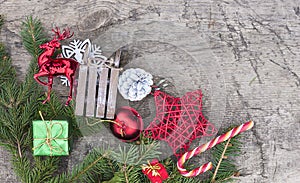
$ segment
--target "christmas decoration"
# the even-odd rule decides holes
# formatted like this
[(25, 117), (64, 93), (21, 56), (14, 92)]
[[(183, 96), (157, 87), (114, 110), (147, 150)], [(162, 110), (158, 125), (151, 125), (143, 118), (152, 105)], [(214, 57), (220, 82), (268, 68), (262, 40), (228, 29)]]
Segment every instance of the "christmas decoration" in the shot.
[[(62, 56), (65, 58), (71, 58), (75, 59), (78, 63), (83, 64), (89, 64), (98, 67), (98, 73), (102, 72), (101, 71), (102, 66), (108, 62), (112, 62), (106, 58), (102, 53), (101, 47), (91, 43), (92, 42), (88, 39), (87, 39), (83, 41), (79, 40), (75, 40), (71, 41), (69, 45), (62, 45)], [(66, 86), (70, 86), (70, 84), (68, 78), (64, 76), (60, 76), (62, 84)], [(89, 63), (84, 63), (84, 54), (88, 59)]]
[(190, 177), (196, 176), (209, 170), (212, 168), (212, 163), (210, 162), (203, 165), (191, 171), (187, 171), (184, 167), (183, 169), (183, 164), (189, 159), (209, 149), (210, 149), (218, 144), (227, 140), (239, 134), (252, 128), (254, 124), (251, 120), (248, 122), (243, 124), (239, 126), (234, 128), (226, 133), (215, 138), (207, 143), (200, 146), (191, 151), (187, 152), (180, 157), (177, 163), (177, 165), (178, 169), (183, 176)]
[(68, 121), (56, 120), (45, 121), (40, 113), (42, 120), (39, 120), (33, 121), (33, 154), (36, 156), (56, 156), (69, 155), (68, 142)]
[(143, 130), (143, 122), (141, 117), (136, 110), (130, 107), (128, 107), (124, 106), (124, 107), (119, 108), (116, 110), (116, 114), (115, 123), (110, 123), (110, 126), (113, 134), (118, 138), (127, 141), (134, 141), (138, 139), (142, 130)]
[[(45, 50), (38, 58), (39, 71), (38, 73), (34, 75), (34, 79), (40, 84), (43, 85), (48, 86), (48, 92), (47, 97), (44, 101), (43, 103), (45, 103), (50, 100), (50, 95), (52, 87), (53, 81), (53, 77), (61, 75), (66, 76), (70, 83), (70, 87), (68, 99), (65, 105), (69, 105), (69, 103), (72, 99), (73, 82), (74, 80), (75, 73), (78, 66), (78, 61), (77, 63), (74, 59), (66, 58), (52, 58), (53, 55), (56, 49), (60, 48), (61, 45), (60, 45), (59, 41), (72, 37), (73, 33), (71, 35), (69, 29), (64, 29), (63, 33), (60, 33), (60, 31), (57, 27), (56, 30), (52, 30), (55, 34), (54, 38), (49, 42), (42, 44), (38, 47)], [(44, 82), (39, 79), (39, 77), (48, 77), (48, 83)]]
[(116, 106), (117, 94), (117, 90), (118, 78), (120, 69), (119, 66), (121, 52), (119, 49), (115, 54), (115, 58), (110, 58), (110, 62), (108, 66), (104, 60), (101, 66), (89, 65), (90, 60), (89, 55), (89, 50), (87, 47), (84, 54), (84, 64), (80, 65), (76, 88), (77, 89), (75, 115), (80, 116), (94, 117), (101, 118), (110, 119), (114, 119)]
[(187, 93), (181, 98), (172, 97), (161, 91), (158, 90), (154, 92), (155, 103), (156, 105), (156, 116), (149, 126), (145, 130), (145, 136), (148, 137), (159, 140), (165, 140), (173, 150), (174, 154), (178, 157), (183, 153), (187, 151), (190, 145), (194, 139), (199, 138), (203, 136), (211, 136), (215, 134), (215, 130), (212, 124), (208, 122), (205, 118), (202, 113), (202, 92), (199, 90)]
[[(27, 74), (23, 81), (18, 80), (16, 76), (16, 71), (11, 63), (11, 59), (7, 52), (3, 44), (0, 43), (0, 93), (1, 97), (0, 114), (0, 129), (1, 133), (0, 138), (1, 145), (8, 153), (9, 158), (13, 161), (12, 166), (19, 182), (49, 182), (53, 183), (72, 182), (82, 182), (86, 183), (103, 182), (109, 183), (124, 182), (128, 183), (135, 182), (149, 182), (148, 178), (141, 170), (141, 164), (145, 163), (149, 160), (158, 159), (162, 153), (160, 150), (160, 142), (142, 136), (139, 140), (139, 146), (134, 143), (120, 144), (120, 148), (116, 149), (107, 149), (107, 147), (98, 147), (92, 150), (84, 157), (83, 161), (74, 166), (71, 171), (62, 171), (66, 167), (61, 167), (62, 163), (68, 161), (69, 157), (55, 156), (36, 156), (32, 159), (32, 123), (37, 117), (38, 110), (44, 111), (45, 118), (50, 119), (54, 119), (59, 116), (63, 119), (68, 119), (68, 123), (70, 143), (74, 142), (72, 138), (81, 136), (79, 129), (83, 124), (78, 124), (74, 115), (74, 111), (73, 106), (68, 107), (64, 107), (54, 91), (51, 95), (51, 101), (43, 105), (39, 101), (44, 95), (44, 90), (34, 81), (33, 76), (37, 69), (36, 61), (42, 51), (38, 46), (46, 42), (48, 39), (43, 32), (42, 23), (38, 20), (30, 17), (23, 22), (21, 35), (25, 47), (32, 57)], [(227, 141), (217, 145), (212, 148), (212, 161), (215, 168), (213, 177), (208, 177), (204, 180), (199, 180), (199, 177), (185, 177), (180, 174), (176, 165), (176, 161), (170, 158), (160, 162), (168, 171), (170, 176), (163, 183), (169, 183), (178, 182), (182, 183), (217, 182), (228, 181), (232, 178), (238, 175), (238, 167), (235, 166), (233, 157), (239, 154), (241, 150), (237, 135)], [(53, 140), (60, 132), (60, 126), (53, 120), (52, 123), (52, 129), (57, 128), (51, 135)], [(3, 21), (1, 14), (0, 16), (0, 28)], [(176, 98), (170, 97), (169, 103)], [(38, 123), (43, 125), (43, 119)], [(45, 135), (41, 138), (48, 138)], [(48, 139), (52, 139), (49, 134)], [(47, 130), (46, 126), (43, 130)], [(230, 158), (222, 158), (225, 156)]]
[(120, 93), (124, 98), (129, 100), (132, 101), (137, 101), (141, 100), (148, 95), (151, 91), (151, 85), (153, 85), (152, 76), (152, 75), (146, 72), (142, 69), (138, 68), (135, 69), (131, 68), (132, 69), (128, 69), (125, 71), (123, 73), (119, 78), (118, 88)]
[(166, 179), (169, 177), (168, 173), (165, 167), (160, 163), (159, 163), (157, 159), (156, 159), (151, 162), (151, 164), (148, 160), (148, 164), (143, 164), (142, 167), (142, 172), (148, 177), (151, 182), (152, 183), (161, 183)]

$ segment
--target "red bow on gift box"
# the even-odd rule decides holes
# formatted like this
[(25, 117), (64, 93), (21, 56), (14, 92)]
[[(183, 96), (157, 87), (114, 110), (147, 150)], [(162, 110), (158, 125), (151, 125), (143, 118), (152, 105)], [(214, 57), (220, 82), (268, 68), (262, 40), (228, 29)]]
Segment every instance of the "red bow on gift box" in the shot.
[(143, 164), (142, 167), (142, 171), (149, 179), (152, 183), (163, 183), (161, 182), (169, 177), (169, 176), (167, 171), (165, 167), (155, 159), (150, 163), (148, 160), (148, 164)]

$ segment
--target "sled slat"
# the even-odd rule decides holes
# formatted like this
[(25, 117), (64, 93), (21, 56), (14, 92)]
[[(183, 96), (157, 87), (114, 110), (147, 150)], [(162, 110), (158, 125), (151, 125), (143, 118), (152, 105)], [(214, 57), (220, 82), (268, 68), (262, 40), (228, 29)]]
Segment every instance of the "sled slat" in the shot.
[(80, 116), (84, 115), (85, 97), (86, 89), (87, 75), (88, 67), (85, 65), (80, 65), (79, 70), (78, 82), (77, 91), (76, 100), (75, 115), (80, 115)]
[[(99, 60), (105, 63), (101, 69), (94, 66), (89, 64), (93, 62), (87, 56), (89, 50), (86, 48), (83, 60), (85, 65), (81, 65), (79, 71), (77, 91), (75, 113), (77, 115), (89, 117), (96, 117), (100, 118), (113, 119), (115, 115), (116, 107), (118, 80), (119, 73), (120, 69), (118, 69), (120, 62), (121, 51), (120, 50), (116, 52), (114, 60), (114, 64), (109, 65), (105, 65), (106, 64), (111, 64), (105, 60)], [(98, 74), (99, 69), (101, 70), (98, 78)], [(98, 57), (94, 60), (99, 59)]]
[(90, 117), (94, 117), (95, 115), (95, 103), (96, 93), (97, 75), (97, 67), (93, 66), (91, 66), (89, 67), (89, 71), (88, 78), (89, 76), (88, 82), (87, 99), (86, 112), (86, 116)]
[(99, 81), (98, 95), (97, 104), (97, 108), (96, 117), (104, 118), (105, 116), (105, 111), (107, 91), (107, 87), (108, 69), (106, 68), (102, 68), (101, 71)]
[(106, 118), (111, 119), (113, 119), (114, 118), (116, 105), (117, 91), (118, 79), (119, 71), (120, 70), (112, 68), (114, 69), (111, 69), (110, 81), (109, 88), (108, 98), (107, 107), (107, 111)]

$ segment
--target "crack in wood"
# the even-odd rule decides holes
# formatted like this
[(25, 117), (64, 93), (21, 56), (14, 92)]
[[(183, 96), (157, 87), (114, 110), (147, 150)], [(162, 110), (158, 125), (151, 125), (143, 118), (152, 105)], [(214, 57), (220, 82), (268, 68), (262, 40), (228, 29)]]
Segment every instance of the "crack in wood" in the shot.
[(190, 6), (189, 1), (191, 0), (184, 0), (184, 5), (183, 14), (180, 16), (184, 19), (189, 19), (190, 17), (188, 14)]
[(262, 85), (262, 81), (258, 72), (257, 63), (257, 61), (252, 59), (250, 59), (250, 63), (252, 68), (256, 75), (260, 85), (261, 83)]
[[(265, 160), (266, 162), (265, 156), (266, 156), (263, 149), (263, 144), (264, 140), (258, 135), (257, 129), (255, 126), (251, 131), (256, 139), (256, 143), (259, 148), (261, 163), (260, 161), (260, 166), (262, 170), (261, 171), (260, 175), (264, 178), (268, 178), (267, 174), (266, 176), (266, 171)], [(252, 119), (252, 117), (248, 110), (248, 109), (252, 107), (250, 107), (248, 102), (244, 100), (244, 96), (242, 95), (238, 89), (236, 91), (239, 97), (239, 98), (247, 112), (247, 117), (248, 119)]]
[(275, 35), (275, 36), (279, 41), (279, 43), (286, 47), (289, 51), (291, 54), (296, 55), (291, 49), (290, 46), (288, 46), (285, 42), (285, 40), (281, 37), (279, 33), (277, 33), (269, 23), (265, 23), (265, 25), (262, 21), (255, 19), (257, 18), (251, 17), (250, 19), (258, 24), (263, 28), (267, 30), (274, 35)]
[(300, 16), (300, 7), (299, 6), (297, 7), (292, 8), (294, 9), (294, 13), (298, 16)]
[(291, 68), (286, 65), (285, 66), (278, 63), (271, 59), (269, 59), (270, 62), (276, 65), (284, 70), (288, 71), (296, 80), (295, 85), (296, 83), (297, 88), (298, 87), (300, 86), (300, 78), (294, 71), (293, 72)]

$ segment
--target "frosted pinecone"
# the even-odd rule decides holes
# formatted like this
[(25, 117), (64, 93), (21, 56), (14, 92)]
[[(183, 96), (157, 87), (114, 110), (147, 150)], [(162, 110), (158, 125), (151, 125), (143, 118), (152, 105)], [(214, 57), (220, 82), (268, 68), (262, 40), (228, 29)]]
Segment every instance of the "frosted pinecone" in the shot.
[(137, 101), (141, 100), (148, 95), (151, 91), (151, 85), (153, 85), (152, 74), (148, 73), (142, 69), (138, 68), (135, 69), (131, 68), (132, 69), (128, 69), (125, 71), (123, 73), (119, 78), (118, 87), (118, 89), (120, 93), (124, 98), (129, 100), (132, 101)]

